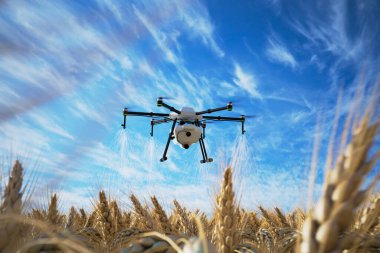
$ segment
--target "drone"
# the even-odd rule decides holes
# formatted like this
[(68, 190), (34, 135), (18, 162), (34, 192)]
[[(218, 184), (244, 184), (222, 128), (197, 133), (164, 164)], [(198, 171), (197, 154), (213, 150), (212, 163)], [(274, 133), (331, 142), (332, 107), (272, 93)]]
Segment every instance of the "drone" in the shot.
[(232, 102), (228, 102), (226, 106), (212, 109), (209, 109), (197, 112), (191, 107), (184, 107), (180, 110), (177, 109), (163, 102), (163, 97), (159, 97), (157, 100), (157, 107), (164, 107), (170, 110), (170, 113), (141, 112), (131, 111), (124, 107), (123, 114), (124, 120), (122, 126), (125, 130), (126, 126), (126, 116), (139, 116), (150, 117), (151, 119), (150, 123), (151, 127), (150, 135), (153, 137), (154, 126), (171, 122), (172, 124), (163, 155), (160, 161), (163, 162), (167, 160), (167, 153), (171, 140), (174, 140), (174, 143), (179, 144), (182, 148), (187, 149), (194, 143), (199, 142), (203, 160), (202, 158), (199, 163), (204, 163), (213, 162), (213, 158), (208, 158), (204, 142), (206, 125), (213, 122), (224, 121), (241, 122), (241, 132), (243, 136), (245, 133), (244, 125), (246, 118), (245, 114), (240, 117), (234, 117), (212, 116), (204, 115), (225, 110), (232, 111)]

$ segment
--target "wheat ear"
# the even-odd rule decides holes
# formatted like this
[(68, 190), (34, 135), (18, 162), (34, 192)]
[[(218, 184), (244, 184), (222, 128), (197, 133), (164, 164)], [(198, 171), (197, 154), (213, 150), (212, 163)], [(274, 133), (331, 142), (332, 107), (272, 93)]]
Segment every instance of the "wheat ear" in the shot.
[(58, 225), (61, 224), (62, 220), (62, 218), (58, 210), (58, 198), (56, 194), (53, 194), (51, 197), (48, 208), (47, 213), (47, 221), (54, 225)]
[(79, 214), (78, 213), (75, 208), (75, 207), (72, 206), (70, 209), (69, 215), (67, 220), (66, 227), (68, 229), (75, 230), (79, 220), (80, 220)]
[[(23, 168), (20, 162), (16, 160), (12, 168), (11, 174), (9, 178), (8, 183), (4, 191), (3, 200), (0, 207), (0, 214), (10, 215), (14, 214), (21, 215), (22, 197)], [(20, 227), (18, 223), (14, 222), (0, 221), (0, 252), (8, 253), (9, 252), (14, 252), (15, 240), (17, 240), (18, 234)]]
[(365, 177), (371, 170), (378, 159), (377, 155), (367, 161), (367, 155), (377, 133), (379, 122), (369, 125), (370, 115), (366, 113), (361, 122), (358, 128), (353, 131), (351, 140), (344, 153), (339, 156), (336, 166), (332, 171), (328, 171), (324, 184), (323, 193), (315, 209), (313, 214), (309, 214), (303, 228), (303, 239), (301, 245), (301, 253), (319, 253), (341, 251), (347, 248), (346, 241), (342, 235), (350, 226), (354, 216), (354, 211), (362, 202), (367, 195), (368, 189), (360, 190), (361, 185)]
[(100, 226), (100, 230), (102, 235), (103, 240), (107, 243), (109, 242), (113, 235), (113, 225), (111, 211), (109, 207), (106, 195), (104, 191), (100, 191), (99, 194), (99, 202), (97, 208), (97, 220)]
[(113, 227), (112, 225), (113, 230), (113, 234), (115, 234), (120, 231), (123, 230), (124, 227), (122, 214), (116, 201), (117, 200), (114, 200), (110, 202), (110, 206), (113, 223)]
[(216, 200), (215, 223), (215, 228), (214, 232), (215, 236), (215, 241), (218, 249), (220, 253), (232, 253), (237, 245), (238, 241), (236, 210), (234, 195), (232, 184), (232, 169), (233, 168), (229, 167), (225, 170), (224, 175), (221, 191)]
[(175, 210), (177, 214), (179, 217), (180, 228), (181, 232), (185, 233), (191, 236), (196, 236), (195, 231), (192, 230), (192, 225), (186, 210), (185, 208), (181, 206), (177, 200), (173, 200), (174, 206), (175, 206)]
[(151, 200), (154, 206), (153, 213), (154, 216), (159, 225), (160, 231), (166, 234), (170, 234), (172, 231), (172, 229), (168, 218), (165, 211), (164, 210), (158, 201), (156, 197), (157, 196), (153, 196), (152, 195)]
[(142, 226), (143, 229), (151, 230), (155, 230), (156, 227), (152, 217), (151, 216), (147, 210), (143, 208), (140, 202), (137, 197), (133, 194), (130, 197), (131, 200), (133, 204), (137, 217), (135, 218), (138, 218), (140, 222), (138, 223), (142, 224), (143, 228)]

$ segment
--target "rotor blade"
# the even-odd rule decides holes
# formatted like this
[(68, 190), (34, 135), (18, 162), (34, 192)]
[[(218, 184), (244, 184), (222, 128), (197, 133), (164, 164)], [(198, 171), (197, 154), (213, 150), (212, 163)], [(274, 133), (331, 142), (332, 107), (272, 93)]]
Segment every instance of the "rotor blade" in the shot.
[(250, 114), (241, 114), (243, 113), (232, 112), (232, 113), (228, 115), (231, 115), (233, 117), (239, 117), (252, 118), (256, 118), (257, 116), (258, 115)]
[(175, 97), (164, 96), (160, 96), (159, 98), (167, 100), (173, 100), (174, 98)]
[(225, 104), (229, 102), (230, 102), (234, 105), (240, 105), (244, 103), (243, 99), (239, 99), (235, 97), (236, 98), (225, 98), (217, 99), (216, 103), (219, 104)]

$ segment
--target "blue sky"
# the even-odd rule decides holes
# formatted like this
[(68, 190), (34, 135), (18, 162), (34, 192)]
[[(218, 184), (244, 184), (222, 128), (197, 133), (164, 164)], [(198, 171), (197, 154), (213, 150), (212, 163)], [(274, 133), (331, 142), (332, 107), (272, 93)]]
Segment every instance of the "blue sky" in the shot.
[[(34, 202), (40, 202), (47, 192), (55, 191), (60, 194), (62, 208), (68, 208), (71, 204), (90, 208), (92, 199), (100, 188), (104, 188), (113, 196), (121, 200), (126, 207), (130, 206), (127, 196), (132, 192), (144, 197), (155, 193), (168, 208), (175, 197), (191, 209), (200, 208), (210, 212), (223, 168), (230, 163), (234, 163), (237, 192), (242, 206), (253, 209), (258, 205), (269, 207), (277, 205), (287, 210), (305, 205), (316, 125), (319, 121), (318, 134), (321, 144), (315, 191), (317, 195), (321, 185), (326, 147), (336, 108), (339, 87), (344, 87), (340, 120), (344, 119), (352, 103), (351, 96), (358, 82), (365, 83), (370, 89), (378, 77), (380, 65), (380, 21), (377, 16), (380, 11), (380, 3), (376, 1), (294, 1), (290, 4), (280, 0), (264, 1), (186, 1), (45, 1), (31, 2), (15, 0), (0, 2), (0, 152), (6, 172), (12, 158), (19, 157), (27, 169), (27, 179), (36, 181)], [(209, 154), (216, 161), (212, 164), (200, 165), (201, 153), (197, 144), (186, 150), (174, 145), (169, 148), (168, 161), (159, 163), (166, 141), (169, 125), (156, 127), (154, 140), (149, 137), (149, 119), (128, 117), (126, 131), (121, 131), (122, 109), (126, 107), (136, 110), (166, 112), (155, 106), (157, 96), (171, 96), (170, 104), (178, 108), (189, 105), (197, 110), (223, 106), (230, 100), (235, 101), (234, 112), (224, 112), (220, 115), (238, 116), (242, 113), (258, 116), (246, 122), (247, 134), (241, 137), (239, 124), (231, 123), (212, 124), (207, 127), (206, 147)]]

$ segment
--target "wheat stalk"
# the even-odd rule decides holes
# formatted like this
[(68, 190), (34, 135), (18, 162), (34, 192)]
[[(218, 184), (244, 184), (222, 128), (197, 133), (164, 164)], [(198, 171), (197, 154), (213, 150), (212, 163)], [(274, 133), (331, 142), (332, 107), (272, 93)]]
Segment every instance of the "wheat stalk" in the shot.
[(69, 215), (67, 220), (66, 227), (68, 229), (75, 230), (76, 228), (77, 223), (80, 219), (79, 215), (75, 208), (75, 207), (72, 206), (70, 209)]
[(85, 225), (87, 221), (87, 215), (84, 209), (82, 208), (80, 208), (80, 217), (78, 223), (79, 223), (79, 227), (83, 228)]
[(97, 208), (97, 220), (100, 225), (100, 229), (102, 236), (103, 240), (108, 244), (114, 233), (113, 221), (110, 208), (108, 204), (107, 198), (104, 191), (100, 191), (99, 194), (99, 202)]
[(59, 213), (58, 206), (58, 198), (56, 194), (53, 194), (51, 197), (48, 208), (46, 217), (47, 221), (54, 225), (59, 225), (61, 224), (63, 220), (63, 215), (62, 217)]
[(110, 208), (112, 217), (113, 225), (112, 227), (113, 229), (112, 233), (115, 234), (120, 231), (123, 230), (124, 227), (123, 218), (122, 214), (116, 201), (117, 200), (114, 200), (110, 202)]
[(153, 213), (154, 216), (159, 225), (160, 231), (166, 234), (170, 234), (172, 231), (172, 229), (168, 218), (165, 212), (162, 207), (159, 203), (156, 197), (157, 196), (153, 196), (152, 195), (151, 200), (154, 206)]
[(301, 245), (301, 252), (307, 253), (341, 251), (348, 247), (346, 242), (342, 236), (348, 229), (354, 217), (354, 209), (358, 207), (366, 196), (369, 189), (360, 191), (360, 187), (365, 177), (371, 170), (378, 158), (377, 154), (366, 162), (367, 155), (376, 135), (379, 124), (379, 122), (369, 125), (370, 114), (366, 113), (361, 122), (358, 128), (353, 131), (352, 138), (344, 153), (339, 156), (337, 163), (333, 171), (328, 171), (324, 186), (323, 193), (313, 213), (308, 215), (303, 228), (303, 239)]
[(153, 219), (147, 210), (143, 208), (140, 202), (137, 197), (133, 194), (130, 197), (131, 200), (133, 204), (135, 211), (138, 216), (138, 223), (140, 223), (141, 224), (143, 229), (146, 229), (151, 230), (156, 228), (156, 226), (153, 220)]
[(215, 238), (215, 242), (220, 253), (232, 253), (237, 245), (238, 241), (236, 210), (233, 188), (232, 187), (232, 168), (228, 167), (225, 171), (220, 194), (217, 197), (216, 201), (215, 222), (215, 227), (214, 232)]
[(373, 198), (370, 204), (364, 211), (361, 215), (359, 223), (357, 227), (357, 230), (363, 233), (368, 233), (373, 232), (374, 228), (379, 224), (380, 210), (380, 194), (376, 194), (378, 195), (374, 198)]
[[(0, 214), (5, 215), (10, 214), (21, 215), (22, 199), (22, 194), (23, 172), (23, 168), (20, 162), (16, 160), (12, 168), (11, 174), (9, 178), (8, 183), (4, 191), (3, 200), (0, 207)], [(8, 253), (9, 252), (13, 252), (14, 248), (17, 244), (17, 236), (20, 229), (20, 224), (13, 222), (0, 222), (0, 252)]]

